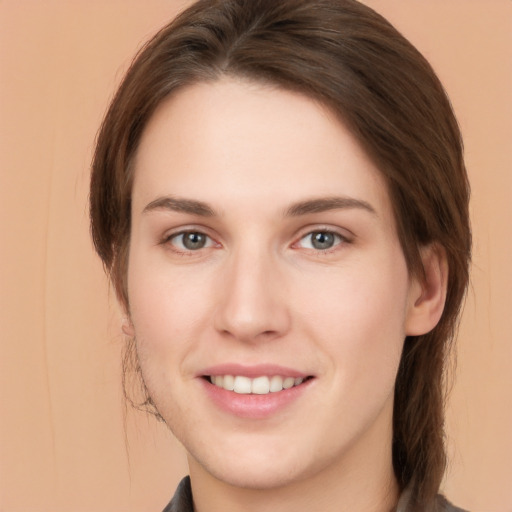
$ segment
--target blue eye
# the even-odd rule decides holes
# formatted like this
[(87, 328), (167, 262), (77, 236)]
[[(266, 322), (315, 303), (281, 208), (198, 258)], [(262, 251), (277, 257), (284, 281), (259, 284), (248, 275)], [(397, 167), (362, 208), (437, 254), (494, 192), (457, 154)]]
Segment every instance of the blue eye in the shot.
[(331, 249), (342, 242), (343, 238), (338, 234), (328, 231), (313, 231), (305, 236), (299, 241), (299, 245), (303, 248), (312, 249), (316, 250), (323, 251)]
[(174, 235), (169, 238), (169, 242), (173, 245), (178, 249), (184, 251), (196, 251), (205, 248), (210, 247), (213, 243), (210, 237), (209, 237), (203, 233), (194, 231), (190, 231), (188, 232), (184, 232)]

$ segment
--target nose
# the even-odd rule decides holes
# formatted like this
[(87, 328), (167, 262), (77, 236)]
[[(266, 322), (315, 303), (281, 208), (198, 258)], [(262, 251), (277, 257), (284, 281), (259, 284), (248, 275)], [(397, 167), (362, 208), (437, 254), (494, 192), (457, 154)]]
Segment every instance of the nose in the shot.
[(277, 261), (263, 251), (247, 250), (240, 250), (227, 260), (220, 276), (220, 292), (218, 296), (219, 300), (215, 313), (214, 323), (216, 330), (222, 334), (247, 343), (259, 342), (279, 338), (287, 332), (290, 326), (290, 316), (286, 298), (286, 286)]

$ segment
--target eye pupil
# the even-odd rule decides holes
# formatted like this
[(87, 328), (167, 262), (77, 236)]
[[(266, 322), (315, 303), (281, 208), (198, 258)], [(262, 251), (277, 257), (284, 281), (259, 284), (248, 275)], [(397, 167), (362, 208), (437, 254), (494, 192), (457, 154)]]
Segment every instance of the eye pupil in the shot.
[(200, 233), (195, 232), (183, 233), (183, 243), (184, 247), (190, 250), (199, 249), (203, 248), (206, 243), (206, 236)]
[(312, 246), (316, 249), (327, 249), (331, 248), (334, 244), (335, 240), (333, 233), (323, 232), (315, 232), (311, 234), (312, 240)]

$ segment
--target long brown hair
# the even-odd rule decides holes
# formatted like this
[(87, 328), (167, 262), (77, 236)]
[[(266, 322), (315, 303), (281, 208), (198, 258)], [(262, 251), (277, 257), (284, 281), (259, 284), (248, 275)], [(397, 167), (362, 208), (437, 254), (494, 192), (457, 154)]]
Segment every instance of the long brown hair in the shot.
[[(461, 136), (447, 96), (431, 67), (418, 51), (380, 15), (354, 0), (201, 0), (185, 11), (147, 43), (133, 62), (108, 111), (98, 136), (91, 181), (90, 208), (93, 241), (122, 302), (128, 308), (126, 285), (127, 257), (130, 234), (130, 203), (133, 174), (131, 164), (144, 128), (158, 105), (176, 90), (197, 82), (214, 81), (223, 76), (234, 76), (274, 85), (301, 93), (323, 103), (344, 121), (385, 177), (394, 209), (400, 242), (411, 274), (422, 275), (420, 248), (434, 242), (445, 249), (449, 268), (448, 290), (444, 312), (437, 326), (427, 335), (406, 338), (395, 387), (393, 458), (394, 471), (401, 488), (411, 485), (415, 510), (429, 510), (438, 491), (445, 467), (444, 432), (444, 371), (468, 281), (471, 240), (468, 211), (469, 187), (464, 163)], [(134, 353), (127, 351), (127, 362)]]

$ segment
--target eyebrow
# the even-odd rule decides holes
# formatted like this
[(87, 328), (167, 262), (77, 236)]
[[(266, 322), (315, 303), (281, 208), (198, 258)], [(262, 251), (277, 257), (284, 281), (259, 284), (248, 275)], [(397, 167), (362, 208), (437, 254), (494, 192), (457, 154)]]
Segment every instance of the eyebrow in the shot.
[(146, 213), (157, 210), (166, 210), (196, 215), (206, 217), (211, 217), (216, 215), (215, 211), (205, 202), (189, 199), (177, 198), (169, 196), (165, 196), (156, 199), (152, 201), (143, 209), (143, 213)]
[[(376, 211), (371, 204), (363, 200), (349, 197), (339, 196), (334, 196), (330, 197), (316, 198), (295, 203), (285, 210), (284, 217), (295, 217), (338, 209), (361, 209), (373, 214), (377, 215)], [(195, 215), (205, 217), (213, 217), (217, 215), (214, 209), (205, 202), (189, 199), (167, 196), (160, 197), (152, 201), (143, 209), (143, 213), (146, 213), (157, 210), (165, 210)]]
[(361, 209), (373, 214), (377, 215), (376, 211), (371, 204), (363, 200), (349, 197), (340, 196), (331, 196), (333, 197), (316, 198), (309, 200), (299, 202), (292, 205), (285, 211), (285, 216), (290, 216), (292, 217), (338, 209)]

